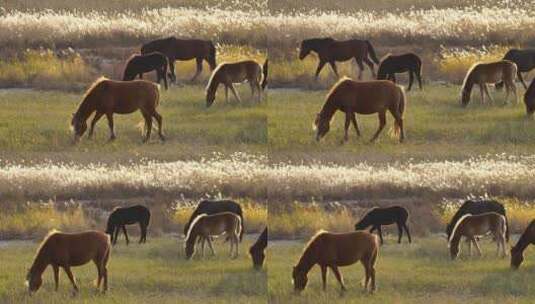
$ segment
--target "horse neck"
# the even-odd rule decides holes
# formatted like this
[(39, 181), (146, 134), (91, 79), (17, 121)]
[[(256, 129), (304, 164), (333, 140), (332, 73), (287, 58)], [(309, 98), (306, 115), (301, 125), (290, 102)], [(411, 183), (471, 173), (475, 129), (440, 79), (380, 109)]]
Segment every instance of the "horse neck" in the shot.
[(526, 248), (531, 242), (529, 239), (528, 234), (529, 233), (524, 232), (520, 237), (519, 239), (513, 248), (516, 251), (523, 252)]
[(219, 70), (217, 70), (210, 80), (207, 90), (209, 94), (215, 94), (215, 92), (221, 81), (220, 80), (220, 75), (221, 71)]
[(296, 267), (306, 273), (308, 273), (312, 267), (316, 264), (318, 259), (317, 255), (316, 244), (312, 243), (307, 248), (301, 257)]
[(44, 244), (40, 249), (34, 260), (34, 261), (30, 269), (31, 274), (40, 275), (44, 272), (46, 268), (50, 263), (50, 259), (47, 248), (48, 248), (47, 244)]
[(454, 235), (452, 237), (451, 235), (450, 247), (458, 247), (461, 239), (462, 235), (459, 230), (461, 228), (457, 227), (459, 228), (454, 231), (453, 230)]
[(338, 108), (338, 106), (335, 101), (335, 98), (333, 98), (331, 93), (321, 110), (320, 113), (321, 120), (326, 120), (330, 122), (331, 120)]
[(89, 95), (85, 97), (75, 114), (76, 117), (83, 121), (87, 120), (87, 119), (92, 113), (95, 109), (94, 103), (88, 100), (92, 100), (92, 98), (90, 98), (91, 94), (89, 94)]
[(474, 82), (472, 74), (473, 72), (467, 77), (467, 78), (464, 84), (463, 88), (463, 92), (466, 92), (466, 94), (470, 94), (472, 90), (475, 83)]

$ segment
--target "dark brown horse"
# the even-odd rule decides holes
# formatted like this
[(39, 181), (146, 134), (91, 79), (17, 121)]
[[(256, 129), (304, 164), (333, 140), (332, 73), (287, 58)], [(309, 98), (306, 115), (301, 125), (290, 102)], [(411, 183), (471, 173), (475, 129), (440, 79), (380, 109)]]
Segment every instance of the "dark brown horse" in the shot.
[[(515, 63), (517, 66), (517, 77), (521, 82), (525, 89), (527, 89), (526, 83), (524, 81), (522, 74), (524, 72), (529, 72), (535, 68), (535, 49), (510, 49), (503, 58), (503, 60), (508, 60)], [(495, 85), (497, 89), (501, 89), (503, 86), (503, 81), (501, 81)]]
[(515, 246), (511, 248), (511, 267), (514, 269), (518, 269), (520, 265), (524, 260), (523, 253), (526, 248), (531, 244), (535, 244), (535, 220), (532, 220), (531, 222), (522, 234), (519, 239)]
[(59, 283), (59, 268), (62, 267), (72, 283), (75, 293), (79, 290), (74, 277), (71, 271), (71, 267), (83, 265), (91, 261), (95, 262), (98, 272), (98, 276), (96, 286), (99, 289), (103, 280), (103, 291), (107, 291), (108, 283), (107, 264), (109, 259), (111, 247), (109, 237), (105, 233), (97, 231), (90, 231), (79, 233), (71, 234), (52, 231), (45, 238), (38, 250), (33, 263), (28, 272), (26, 277), (30, 295), (38, 290), (42, 284), (42, 274), (50, 264), (54, 271), (55, 289), (57, 292)]
[(371, 278), (371, 283), (370, 292), (375, 292), (375, 266), (379, 248), (378, 240), (376, 236), (367, 232), (360, 231), (345, 233), (332, 233), (321, 231), (314, 236), (310, 240), (296, 266), (294, 266), (292, 275), (293, 279), (294, 289), (297, 292), (304, 290), (308, 282), (307, 274), (315, 264), (320, 265), (323, 285), (323, 290), (326, 290), (326, 283), (327, 267), (331, 268), (336, 278), (340, 284), (342, 293), (346, 290), (342, 275), (339, 271), (338, 267), (348, 266), (360, 261), (363, 265), (365, 269), (365, 279), (364, 288), (367, 289)]
[(266, 246), (267, 248), (268, 236), (268, 228), (266, 227), (261, 234), (255, 243), (250, 247), (249, 252), (253, 262), (253, 267), (258, 270), (262, 268), (264, 261), (265, 257), (265, 253), (264, 253)]
[(421, 76), (422, 70), (422, 61), (416, 54), (412, 53), (405, 53), (407, 54), (395, 55), (386, 55), (380, 62), (377, 74), (377, 80), (383, 80), (387, 79), (396, 83), (396, 79), (395, 74), (400, 73), (409, 72), (409, 85), (407, 90), (410, 91), (413, 85), (414, 77), (418, 80), (419, 88), (422, 89), (422, 80)]
[(196, 59), (197, 69), (195, 74), (191, 80), (194, 81), (202, 71), (202, 64), (204, 59), (207, 62), (212, 70), (216, 68), (216, 49), (214, 45), (211, 41), (194, 39), (178, 39), (174, 37), (169, 37), (167, 38), (155, 40), (145, 44), (141, 48), (141, 53), (145, 54), (157, 51), (162, 53), (168, 57), (170, 74), (170, 77), (173, 82), (176, 82), (176, 78), (174, 64), (176, 60), (184, 61)]
[(526, 112), (528, 117), (532, 117), (535, 110), (535, 79), (533, 79), (526, 91), (524, 95), (524, 101), (526, 108)]
[(316, 134), (316, 140), (318, 141), (329, 131), (330, 125), (330, 121), (338, 109), (346, 114), (345, 126), (345, 130), (343, 142), (348, 141), (348, 128), (352, 121), (358, 136), (361, 136), (356, 119), (355, 113), (364, 114), (371, 114), (378, 113), (379, 121), (379, 127), (372, 139), (371, 142), (375, 141), (386, 124), (386, 111), (389, 111), (395, 119), (395, 132), (399, 134), (401, 143), (404, 139), (403, 116), (406, 100), (405, 94), (403, 88), (389, 81), (381, 80), (366, 82), (357, 82), (347, 78), (342, 78), (331, 89), (321, 110), (317, 115), (315, 122)]
[(167, 76), (167, 71), (168, 61), (166, 56), (161, 53), (157, 52), (153, 52), (145, 55), (134, 54), (127, 61), (123, 76), (123, 81), (134, 80), (137, 75), (141, 79), (143, 78), (143, 74), (155, 70), (157, 74), (157, 82), (159, 83), (163, 79), (165, 88), (167, 91), (168, 87)]
[(368, 65), (375, 79), (374, 63), (379, 64), (374, 48), (368, 40), (360, 40), (354, 39), (343, 41), (338, 41), (331, 38), (315, 38), (303, 40), (301, 44), (299, 58), (302, 60), (312, 51), (318, 54), (319, 60), (318, 66), (315, 75), (316, 80), (319, 74), (326, 63), (330, 65), (337, 77), (339, 77), (336, 65), (336, 61), (342, 62), (355, 58), (359, 68), (358, 80), (362, 79), (362, 72), (364, 68), (363, 62)]
[(145, 121), (146, 131), (144, 142), (149, 140), (152, 128), (152, 118), (155, 118), (158, 124), (158, 133), (162, 141), (165, 140), (162, 131), (162, 116), (155, 110), (159, 103), (159, 90), (157, 85), (151, 82), (142, 80), (126, 81), (116, 81), (101, 77), (94, 82), (87, 91), (72, 118), (71, 125), (74, 131), (74, 142), (77, 142), (87, 129), (87, 119), (95, 112), (89, 132), (88, 137), (91, 138), (93, 134), (94, 126), (103, 115), (107, 117), (110, 130), (110, 141), (116, 138), (114, 130), (113, 114), (130, 114), (140, 109)]
[(409, 230), (407, 226), (407, 221), (409, 217), (409, 213), (404, 207), (398, 206), (393, 206), (381, 208), (377, 207), (373, 208), (362, 218), (359, 221), (355, 226), (355, 230), (364, 230), (371, 226), (370, 234), (375, 230), (377, 230), (380, 238), (381, 244), (383, 244), (383, 239), (381, 227), (383, 225), (390, 225), (395, 223), (398, 228), (398, 243), (400, 243), (403, 235), (403, 229), (406, 231), (409, 243), (411, 243), (411, 236)]
[(117, 243), (118, 235), (121, 228), (125, 236), (127, 246), (129, 243), (128, 235), (125, 226), (139, 223), (141, 234), (139, 242), (140, 244), (146, 242), (147, 233), (147, 229), (150, 222), (151, 213), (147, 207), (140, 205), (135, 205), (128, 207), (118, 207), (113, 210), (108, 218), (106, 232), (111, 237), (111, 241), (114, 246)]

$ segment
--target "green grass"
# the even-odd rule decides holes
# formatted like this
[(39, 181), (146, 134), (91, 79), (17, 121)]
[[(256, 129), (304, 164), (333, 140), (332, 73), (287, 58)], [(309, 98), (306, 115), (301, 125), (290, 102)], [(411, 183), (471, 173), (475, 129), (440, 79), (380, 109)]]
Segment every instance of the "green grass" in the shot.
[(0, 158), (7, 159), (52, 160), (88, 162), (93, 161), (104, 162), (138, 160), (144, 157), (157, 160), (198, 159), (208, 156), (215, 152), (223, 154), (238, 151), (255, 153), (264, 151), (267, 141), (265, 109), (265, 102), (259, 105), (251, 102), (249, 89), (242, 85), (240, 89), (243, 104), (234, 103), (224, 104), (224, 94), (220, 94), (212, 107), (207, 109), (205, 105), (204, 86), (174, 87), (168, 91), (161, 90), (161, 103), (158, 110), (163, 117), (164, 132), (168, 138), (164, 144), (160, 143), (154, 131), (151, 143), (142, 144), (141, 130), (143, 119), (139, 113), (114, 116), (117, 140), (108, 144), (109, 132), (106, 119), (101, 119), (96, 128), (96, 138), (91, 141), (85, 138), (76, 146), (72, 145), (72, 133), (70, 129), (70, 119), (82, 97), (82, 93), (65, 93), (57, 91), (5, 90), (0, 92), (0, 144), (1, 149)]
[(44, 282), (42, 287), (31, 299), (24, 284), (26, 269), (30, 266), (38, 243), (11, 243), (0, 250), (0, 303), (61, 303), (65, 302), (82, 303), (146, 303), (150, 302), (167, 303), (242, 303), (265, 302), (267, 281), (266, 271), (254, 271), (247, 251), (253, 239), (248, 237), (240, 246), (240, 257), (232, 261), (228, 256), (228, 244), (223, 245), (220, 240), (216, 242), (215, 248), (217, 256), (200, 260), (195, 258), (189, 262), (185, 260), (182, 241), (169, 237), (155, 239), (149, 239), (146, 245), (133, 244), (128, 247), (121, 243), (113, 248), (108, 268), (109, 278), (109, 292), (104, 295), (95, 292), (93, 282), (96, 277), (96, 269), (92, 263), (79, 267), (73, 268), (73, 272), (78, 281), (81, 292), (75, 299), (71, 297), (72, 286), (63, 272), (60, 273), (60, 290), (55, 293), (51, 269), (47, 269), (43, 277)]
[[(471, 104), (466, 108), (459, 107), (459, 86), (427, 85), (423, 91), (415, 90), (407, 93), (407, 105), (404, 119), (407, 138), (405, 143), (399, 144), (397, 139), (389, 135), (389, 131), (393, 126), (393, 117), (387, 113), (387, 124), (375, 145), (368, 142), (378, 127), (377, 115), (358, 115), (357, 119), (361, 128), (362, 138), (357, 138), (354, 128), (350, 127), (350, 141), (344, 145), (340, 144), (343, 134), (344, 115), (340, 112), (336, 113), (331, 124), (331, 130), (321, 142), (315, 142), (315, 133), (312, 128), (316, 113), (320, 111), (325, 99), (326, 91), (278, 90), (270, 91), (267, 113), (270, 150), (276, 158), (299, 160), (303, 159), (326, 160), (352, 162), (365, 161), (372, 162), (377, 161), (381, 162), (404, 159), (461, 159), (478, 155), (503, 153), (518, 154), (530, 154), (535, 147), (534, 122), (525, 119), (524, 103), (503, 106), (504, 94), (492, 92), (497, 102), (492, 105), (479, 105), (479, 91), (474, 91)], [(519, 88), (519, 95), (523, 95), (523, 90)]]
[(500, 259), (495, 256), (495, 245), (486, 239), (481, 241), (484, 258), (469, 258), (465, 255), (459, 260), (451, 261), (445, 240), (438, 236), (424, 238), (417, 238), (410, 246), (405, 243), (398, 245), (392, 237), (385, 239), (387, 244), (381, 247), (376, 267), (377, 292), (373, 295), (366, 294), (360, 285), (361, 279), (365, 276), (361, 263), (341, 268), (348, 291), (342, 298), (339, 293), (339, 286), (331, 271), (327, 276), (328, 284), (326, 293), (321, 291), (321, 278), (319, 269), (316, 265), (308, 275), (309, 283), (306, 289), (299, 295), (294, 295), (291, 280), (292, 267), (299, 258), (304, 246), (304, 242), (271, 242), (269, 250), (269, 270), (268, 274), (270, 303), (467, 303), (532, 303), (535, 296), (535, 290), (532, 283), (532, 278), (535, 273), (534, 251), (533, 246), (526, 251), (525, 264), (516, 272), (509, 270), (509, 259)]

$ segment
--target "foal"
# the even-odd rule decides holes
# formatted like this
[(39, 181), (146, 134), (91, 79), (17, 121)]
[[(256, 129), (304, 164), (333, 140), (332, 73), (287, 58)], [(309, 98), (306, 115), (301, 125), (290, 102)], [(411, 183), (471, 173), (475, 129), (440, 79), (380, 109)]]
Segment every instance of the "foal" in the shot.
[(244, 231), (244, 225), (243, 212), (241, 206), (236, 202), (232, 200), (224, 199), (222, 200), (202, 200), (197, 206), (191, 215), (188, 221), (184, 227), (184, 235), (186, 235), (189, 229), (192, 222), (196, 219), (198, 215), (205, 214), (210, 215), (223, 212), (230, 212), (234, 213), (239, 216), (241, 220), (240, 241), (242, 240)]
[(460, 248), (459, 244), (462, 237), (466, 238), (469, 248), (469, 253), (471, 257), (471, 249), (473, 243), (481, 257), (481, 250), (477, 241), (476, 237), (491, 233), (494, 237), (497, 243), (497, 255), (500, 255), (500, 249), (502, 253), (502, 257), (506, 256), (505, 246), (506, 240), (505, 236), (506, 232), (506, 220), (504, 216), (498, 213), (491, 212), (476, 215), (466, 214), (460, 218), (453, 229), (448, 245), (450, 249), (450, 253), (452, 260), (459, 256)]
[(154, 52), (144, 55), (134, 54), (127, 61), (123, 76), (123, 81), (127, 81), (134, 80), (137, 75), (141, 80), (143, 77), (143, 73), (151, 72), (152, 70), (156, 71), (157, 77), (157, 84), (163, 79), (166, 91), (168, 89), (167, 74), (168, 59), (165, 55), (159, 52)]
[(488, 63), (476, 63), (470, 68), (463, 82), (461, 93), (461, 106), (466, 107), (470, 101), (472, 89), (473, 89), (474, 85), (479, 85), (481, 96), (481, 102), (485, 104), (485, 95), (489, 98), (491, 102), (494, 102), (489, 93), (487, 85), (489, 83), (496, 83), (502, 80), (506, 88), (506, 95), (505, 102), (507, 103), (511, 92), (513, 93), (515, 103), (517, 103), (517, 94), (515, 82), (517, 71), (516, 63), (506, 60)]
[(92, 261), (96, 264), (98, 275), (96, 286), (98, 290), (103, 280), (103, 292), (107, 292), (108, 282), (107, 265), (111, 249), (109, 237), (104, 233), (97, 231), (90, 231), (72, 234), (51, 231), (45, 238), (38, 249), (37, 254), (31, 267), (28, 271), (26, 278), (28, 289), (30, 295), (38, 290), (42, 284), (42, 274), (50, 264), (54, 271), (55, 289), (57, 292), (59, 284), (59, 267), (62, 267), (72, 283), (75, 292), (76, 294), (79, 290), (71, 270), (71, 266), (80, 266)]
[(238, 102), (242, 102), (237, 93), (233, 84), (236, 83), (242, 83), (246, 81), (249, 83), (251, 90), (252, 98), (254, 98), (257, 93), (257, 101), (260, 102), (262, 89), (263, 75), (262, 66), (257, 62), (253, 60), (245, 60), (232, 63), (222, 63), (214, 70), (209, 80), (206, 90), (206, 104), (209, 108), (214, 102), (217, 90), (220, 84), (225, 85), (225, 100), (228, 104), (228, 89), (230, 89)]
[(398, 243), (401, 243), (403, 232), (403, 228), (406, 231), (409, 243), (411, 243), (411, 236), (408, 228), (406, 223), (409, 216), (408, 211), (404, 208), (400, 206), (394, 206), (382, 208), (376, 207), (369, 211), (355, 226), (355, 230), (363, 230), (370, 226), (372, 226), (370, 233), (377, 229), (380, 239), (382, 245), (383, 243), (383, 239), (381, 227), (383, 225), (388, 225), (396, 223), (398, 228)]
[(511, 248), (511, 267), (514, 269), (518, 269), (520, 265), (524, 260), (523, 253), (527, 246), (531, 244), (535, 244), (535, 220), (532, 220), (531, 222), (522, 234), (519, 239), (515, 246)]
[[(202, 214), (196, 217), (194, 221), (191, 224), (185, 239), (186, 243), (185, 251), (187, 259), (191, 258), (195, 252), (195, 245), (198, 238), (202, 238), (201, 256), (204, 256), (204, 244), (206, 240), (213, 255), (215, 255), (212, 245), (211, 236), (226, 234), (230, 241), (230, 256), (233, 258), (237, 258), (238, 254), (239, 238), (241, 231), (241, 218), (232, 212), (223, 212), (211, 215)], [(236, 248), (234, 252), (234, 247)]]
[(127, 246), (129, 243), (128, 235), (125, 226), (134, 224), (139, 223), (141, 232), (141, 236), (139, 242), (140, 244), (146, 242), (147, 228), (150, 222), (150, 218), (151, 214), (148, 208), (139, 204), (134, 206), (121, 208), (115, 208), (112, 212), (108, 218), (106, 233), (110, 235), (112, 244), (115, 245), (117, 242), (118, 234), (120, 229), (122, 228), (126, 241)]
[(308, 282), (307, 274), (315, 264), (320, 265), (324, 292), (326, 289), (326, 283), (327, 267), (331, 268), (336, 278), (340, 284), (342, 292), (347, 291), (341, 274), (338, 267), (348, 266), (360, 261), (365, 269), (365, 275), (364, 288), (368, 290), (368, 285), (371, 279), (370, 292), (374, 292), (376, 287), (375, 282), (375, 266), (379, 248), (378, 242), (376, 236), (367, 232), (360, 231), (345, 233), (332, 233), (321, 231), (314, 236), (310, 240), (296, 266), (294, 266), (292, 275), (293, 279), (294, 289), (297, 292), (304, 290)]
[(388, 55), (383, 58), (380, 63), (377, 74), (377, 80), (383, 80), (387, 79), (396, 83), (396, 79), (395, 74), (400, 73), (409, 72), (409, 85), (407, 91), (410, 91), (413, 85), (414, 77), (418, 80), (420, 91), (422, 88), (422, 80), (421, 76), (422, 72), (422, 61), (416, 54), (412, 53), (405, 53), (407, 54), (395, 55)]

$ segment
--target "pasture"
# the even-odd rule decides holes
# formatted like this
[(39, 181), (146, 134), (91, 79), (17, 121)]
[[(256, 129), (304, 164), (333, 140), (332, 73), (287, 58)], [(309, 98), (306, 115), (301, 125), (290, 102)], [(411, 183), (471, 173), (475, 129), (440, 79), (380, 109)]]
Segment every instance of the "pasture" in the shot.
[(92, 263), (72, 269), (81, 291), (79, 295), (73, 298), (71, 294), (72, 287), (65, 273), (60, 273), (60, 285), (58, 293), (54, 292), (54, 284), (51, 267), (43, 275), (43, 287), (30, 298), (24, 285), (26, 270), (31, 264), (38, 242), (9, 242), (0, 244), (0, 303), (55, 303), (68, 301), (75, 303), (115, 303), (119, 302), (138, 303), (156, 302), (161, 303), (175, 303), (179, 302), (196, 303), (242, 303), (265, 302), (267, 285), (267, 274), (265, 270), (254, 271), (247, 251), (257, 235), (247, 235), (240, 247), (240, 256), (234, 261), (228, 257), (228, 244), (223, 244), (221, 240), (215, 242), (216, 257), (208, 257), (204, 260), (194, 258), (188, 262), (185, 258), (182, 241), (175, 237), (167, 236), (151, 239), (144, 245), (132, 244), (128, 246), (120, 242), (113, 248), (108, 266), (109, 280), (109, 290), (105, 295), (97, 293), (94, 288), (93, 282), (96, 277), (96, 269)]
[(294, 294), (291, 279), (292, 268), (297, 262), (308, 239), (296, 241), (271, 241), (269, 249), (268, 298), (269, 303), (434, 303), (460, 303), (468, 301), (472, 303), (530, 303), (535, 295), (535, 291), (531, 283), (534, 273), (535, 251), (532, 247), (526, 253), (526, 263), (516, 272), (509, 270), (509, 257), (502, 259), (495, 257), (495, 245), (488, 238), (481, 241), (483, 254), (482, 258), (470, 258), (466, 256), (453, 262), (450, 259), (445, 239), (437, 235), (415, 238), (410, 246), (404, 242), (398, 246), (394, 235), (385, 239), (386, 244), (380, 248), (376, 268), (377, 291), (372, 296), (362, 290), (360, 283), (364, 276), (364, 271), (361, 263), (339, 268), (343, 275), (348, 292), (340, 296), (338, 283), (330, 270), (327, 277), (327, 292), (321, 291), (321, 277), (319, 267), (314, 267), (308, 276), (309, 283), (306, 289), (299, 295)]

